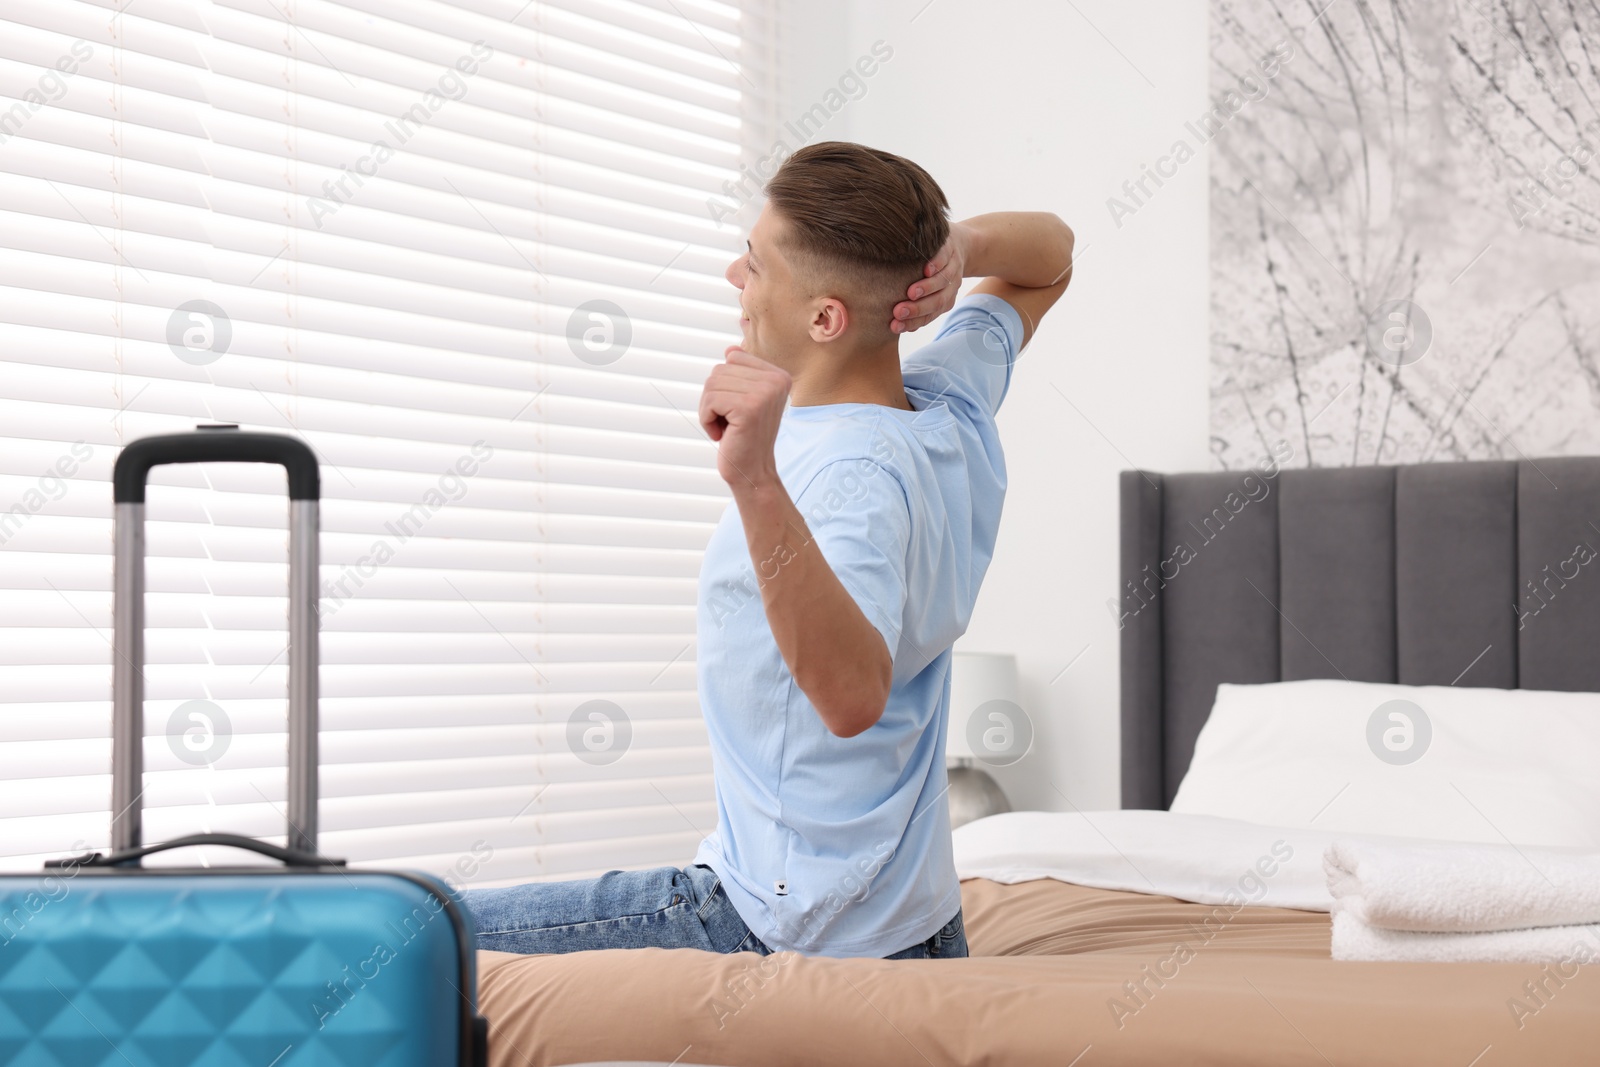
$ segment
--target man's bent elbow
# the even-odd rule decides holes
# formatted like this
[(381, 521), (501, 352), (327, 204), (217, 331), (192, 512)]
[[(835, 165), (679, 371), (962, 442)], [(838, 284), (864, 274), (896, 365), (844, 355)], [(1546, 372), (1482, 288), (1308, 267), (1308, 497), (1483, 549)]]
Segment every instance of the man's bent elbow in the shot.
[(817, 704), (817, 710), (829, 732), (838, 737), (848, 739), (863, 733), (875, 725), (882, 717), (886, 708), (889, 694), (888, 686), (872, 688), (872, 692), (864, 695), (858, 687), (850, 694), (828, 702), (827, 707)]
[(893, 684), (893, 664), (887, 648), (880, 640), (867, 661), (831, 664), (825, 672), (796, 672), (797, 682), (802, 673), (815, 684), (800, 684), (829, 732), (840, 738), (854, 737), (868, 730), (880, 720), (886, 708)]
[(886, 701), (871, 705), (858, 705), (835, 710), (832, 715), (823, 715), (824, 724), (833, 735), (843, 739), (855, 737), (867, 731), (881, 719), (886, 706)]
[(1070, 277), (1071, 267), (1075, 253), (1075, 234), (1071, 227), (1058, 216), (1051, 214), (1051, 218), (1058, 229), (1058, 237), (1061, 247), (1061, 257), (1067, 266), (1062, 275), (1058, 277), (1057, 282)]

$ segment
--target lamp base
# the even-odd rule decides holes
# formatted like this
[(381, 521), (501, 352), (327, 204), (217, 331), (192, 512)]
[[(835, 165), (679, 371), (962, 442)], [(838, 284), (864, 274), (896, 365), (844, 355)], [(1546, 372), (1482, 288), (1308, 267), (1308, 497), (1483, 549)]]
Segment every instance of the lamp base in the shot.
[(1012, 807), (1004, 792), (992, 776), (982, 769), (963, 761), (947, 770), (949, 786), (947, 795), (952, 829), (984, 817), (1012, 811)]

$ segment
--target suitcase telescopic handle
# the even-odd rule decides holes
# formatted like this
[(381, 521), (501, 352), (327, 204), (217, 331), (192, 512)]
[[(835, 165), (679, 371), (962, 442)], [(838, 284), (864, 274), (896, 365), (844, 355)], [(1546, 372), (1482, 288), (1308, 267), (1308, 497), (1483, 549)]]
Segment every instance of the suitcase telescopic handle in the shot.
[(144, 503), (149, 473), (154, 466), (179, 463), (212, 462), (258, 462), (278, 464), (287, 470), (290, 500), (318, 500), (320, 485), (318, 461), (309, 446), (297, 438), (281, 434), (240, 431), (235, 424), (199, 426), (195, 431), (142, 438), (129, 443), (118, 456), (114, 472), (114, 499), (116, 503)]
[(289, 679), (287, 845), (292, 852), (317, 853), (318, 624), (317, 619), (319, 470), (315, 454), (303, 440), (281, 434), (240, 431), (235, 425), (200, 426), (196, 431), (143, 438), (129, 443), (116, 458), (113, 475), (115, 510), (112, 809), (112, 849), (118, 853), (142, 847), (145, 541), (145, 490), (151, 468), (163, 464), (208, 462), (262, 462), (284, 466), (288, 476), (290, 504)]

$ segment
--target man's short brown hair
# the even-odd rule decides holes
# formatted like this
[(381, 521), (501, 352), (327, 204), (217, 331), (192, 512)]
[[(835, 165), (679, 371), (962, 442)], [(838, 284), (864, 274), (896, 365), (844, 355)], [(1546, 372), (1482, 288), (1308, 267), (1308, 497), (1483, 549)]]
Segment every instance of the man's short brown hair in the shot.
[(941, 188), (921, 166), (900, 156), (848, 142), (833, 141), (805, 146), (789, 157), (765, 187), (769, 203), (790, 226), (784, 251), (800, 270), (807, 284), (843, 286), (843, 296), (871, 337), (879, 332), (887, 338), (893, 308), (944, 244), (949, 235), (948, 202)]

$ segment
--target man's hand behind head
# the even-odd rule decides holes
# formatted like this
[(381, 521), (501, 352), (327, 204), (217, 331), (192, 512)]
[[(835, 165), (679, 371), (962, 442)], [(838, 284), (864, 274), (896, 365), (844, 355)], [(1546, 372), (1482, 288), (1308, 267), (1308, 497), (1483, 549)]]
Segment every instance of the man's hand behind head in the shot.
[(912, 332), (933, 321), (951, 309), (958, 297), (965, 270), (970, 233), (960, 222), (951, 224), (949, 237), (935, 258), (925, 265), (922, 276), (908, 288), (906, 300), (894, 305), (890, 329), (897, 334)]

